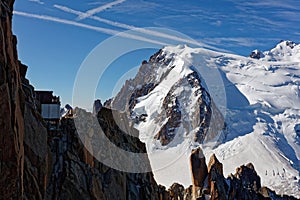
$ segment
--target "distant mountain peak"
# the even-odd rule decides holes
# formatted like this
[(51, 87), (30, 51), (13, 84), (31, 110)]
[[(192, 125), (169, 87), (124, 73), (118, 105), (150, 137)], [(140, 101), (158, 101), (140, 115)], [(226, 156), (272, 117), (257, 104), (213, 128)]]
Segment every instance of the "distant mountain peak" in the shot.
[(279, 44), (277, 44), (278, 47), (278, 45), (282, 46), (286, 46), (291, 48), (292, 50), (295, 46), (299, 45), (298, 44), (292, 41), (288, 40), (281, 40)]
[(300, 45), (292, 41), (288, 40), (281, 40), (275, 47), (267, 51), (262, 52), (256, 49), (257, 50), (252, 51), (249, 57), (266, 61), (294, 61), (298, 62), (300, 59)]

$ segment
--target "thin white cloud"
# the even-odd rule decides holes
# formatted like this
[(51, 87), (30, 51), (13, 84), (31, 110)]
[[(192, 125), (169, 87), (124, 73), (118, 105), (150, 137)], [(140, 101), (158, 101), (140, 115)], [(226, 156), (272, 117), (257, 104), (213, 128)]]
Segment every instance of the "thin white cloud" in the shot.
[(297, 0), (284, 0), (286, 1), (278, 0), (251, 1), (241, 0), (229, 0), (234, 4), (237, 11), (232, 19), (237, 19), (243, 22), (245, 22), (245, 26), (251, 26), (256, 29), (260, 31), (265, 31), (270, 32), (270, 30), (283, 33), (286, 30), (291, 30), (291, 29), (295, 30), (297, 27), (293, 24), (299, 21), (300, 5)]
[[(167, 39), (183, 43), (195, 45), (199, 47), (205, 47), (211, 49), (224, 51), (223, 49), (219, 49), (215, 47), (196, 41), (191, 39), (179, 37), (180, 36), (171, 35), (164, 33), (152, 30), (141, 28), (134, 26), (109, 20), (94, 16), (90, 15), (89, 18), (93, 19), (100, 22), (116, 27), (130, 30), (133, 29), (137, 32), (149, 35)], [(54, 5), (54, 7), (63, 11), (66, 12), (80, 16), (85, 13), (75, 10), (71, 9), (71, 8), (59, 5)]]
[(126, 0), (116, 0), (116, 1), (109, 3), (93, 9), (89, 10), (84, 13), (80, 14), (77, 19), (80, 20), (82, 20), (91, 16), (98, 13), (110, 8), (111, 8), (116, 5), (123, 3)]
[(265, 1), (249, 2), (243, 2), (242, 4), (245, 6), (252, 6), (256, 7), (260, 6), (265, 7), (279, 8), (292, 9), (300, 9), (292, 2), (290, 2), (286, 0), (285, 1), (279, 0), (263, 0)]
[(229, 47), (235, 47), (239, 46), (248, 47), (259, 47), (263, 46), (267, 43), (270, 42), (279, 41), (279, 38), (255, 38), (255, 39), (247, 37), (217, 37), (215, 38), (205, 38), (205, 39), (208, 44), (215, 45), (223, 45)]
[(41, 5), (45, 3), (40, 0), (28, 0), (28, 1), (36, 3), (41, 4)]
[(110, 29), (94, 26), (89, 25), (70, 20), (62, 19), (55, 17), (44, 15), (40, 15), (23, 12), (18, 11), (14, 11), (13, 14), (26, 17), (44, 20), (47, 21), (51, 21), (64, 24), (70, 25), (74, 26), (88, 29), (104, 33), (110, 35), (115, 35), (119, 34), (118, 36), (131, 39), (147, 42), (164, 46), (169, 45), (166, 43), (164, 43), (160, 41), (154, 40), (140, 36), (126, 33), (117, 31), (112, 29)]
[(100, 1), (95, 1), (97, 2), (87, 2), (87, 5), (92, 5), (90, 6), (98, 5), (102, 5), (104, 3)]
[(249, 47), (254, 46), (259, 44), (260, 43), (256, 43), (253, 39), (249, 38), (244, 38), (240, 37), (234, 38), (226, 37), (221, 37), (219, 38), (206, 38), (206, 41), (211, 44), (217, 45), (224, 44), (231, 46), (242, 46)]

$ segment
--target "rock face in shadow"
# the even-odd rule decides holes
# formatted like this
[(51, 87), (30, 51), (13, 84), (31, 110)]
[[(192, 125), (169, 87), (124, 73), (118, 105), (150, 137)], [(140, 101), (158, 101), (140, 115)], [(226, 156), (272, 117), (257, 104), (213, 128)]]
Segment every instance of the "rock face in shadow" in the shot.
[(259, 192), (259, 190), (261, 187), (260, 177), (257, 174), (255, 170), (253, 165), (250, 163), (245, 166), (244, 165), (237, 168), (235, 174), (229, 178), (230, 182), (230, 192), (229, 196), (231, 197), (238, 196), (239, 198), (246, 199), (259, 199), (261, 195)]
[[(98, 145), (104, 147), (104, 144), (99, 143), (93, 148), (94, 152), (90, 152), (84, 147), (83, 142), (87, 145), (91, 145), (90, 143), (95, 142), (97, 133), (96, 128), (84, 122), (75, 126), (74, 119), (69, 118), (61, 119), (61, 132), (52, 138), (51, 148), (53, 152), (53, 170), (47, 193), (47, 199), (158, 199), (158, 194), (159, 188), (154, 179), (152, 173), (125, 173), (111, 168), (103, 164), (93, 157), (91, 153), (95, 153), (102, 152), (96, 149)], [(97, 119), (105, 134), (111, 142), (115, 143), (119, 148), (123, 148), (135, 152), (141, 152), (145, 151), (145, 146), (135, 137), (129, 135), (123, 134), (114, 120), (113, 115), (111, 110), (103, 107), (98, 114), (97, 118), (94, 118), (92, 114), (79, 109), (75, 109), (75, 113), (84, 112), (85, 117), (90, 124), (93, 124), (93, 120)], [(86, 126), (89, 131), (84, 141), (79, 139), (76, 126)], [(103, 149), (101, 150), (110, 151), (109, 149)]]
[(215, 155), (216, 154), (213, 154), (210, 159), (208, 165), (208, 187), (211, 197), (211, 199), (226, 199), (226, 191), (228, 190), (228, 186), (224, 178), (223, 173), (223, 167), (222, 163), (219, 162)]
[(0, 179), (0, 190), (4, 199), (12, 197), (13, 198), (21, 198), (24, 192), (23, 181), (24, 173), (24, 148), (23, 144), (24, 132), (24, 96), (22, 93), (17, 55), (16, 48), (16, 37), (12, 35), (11, 29), (11, 25), (13, 1), (1, 1), (0, 14), (1, 12), (0, 25), (0, 42), (1, 46), (0, 51), (0, 114), (0, 148), (0, 177), (5, 177)]
[(35, 199), (43, 199), (46, 188), (48, 169), (48, 164), (47, 133), (40, 117), (35, 108), (35, 103), (32, 96), (33, 88), (25, 77), (27, 69), (27, 67), (19, 62), (16, 48), (17, 40), (12, 33), (12, 24), (13, 0), (2, 0), (0, 6), (0, 85), (0, 175), (0, 189), (1, 199), (22, 199), (26, 198)]

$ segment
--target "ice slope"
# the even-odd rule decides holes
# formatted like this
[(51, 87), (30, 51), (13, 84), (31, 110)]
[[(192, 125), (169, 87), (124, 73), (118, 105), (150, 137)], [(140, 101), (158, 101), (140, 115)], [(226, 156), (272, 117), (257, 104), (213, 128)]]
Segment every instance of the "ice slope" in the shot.
[[(256, 59), (224, 53), (215, 52), (200, 48), (194, 49), (186, 46), (166, 47), (162, 50), (167, 56), (175, 58), (174, 65), (174, 74), (170, 73), (163, 84), (159, 85), (149, 94), (139, 99), (139, 103), (135, 107), (136, 112), (147, 113), (150, 117), (144, 122), (135, 126), (140, 132), (140, 139), (146, 143), (152, 167), (155, 169), (154, 174), (158, 183), (169, 186), (174, 182), (178, 182), (188, 187), (191, 183), (191, 179), (188, 158), (191, 149), (199, 144), (193, 143), (191, 138), (185, 137), (185, 133), (177, 134), (171, 147), (163, 148), (156, 140), (149, 139), (152, 133), (158, 128), (153, 122), (161, 106), (163, 98), (170, 88), (167, 87), (191, 70), (196, 66), (202, 68), (218, 68), (226, 94), (226, 108), (219, 103), (220, 109), (226, 109), (225, 121), (227, 125), (227, 136), (221, 144), (216, 146), (210, 143), (201, 145), (207, 158), (214, 152), (223, 164), (225, 176), (235, 172), (236, 167), (249, 162), (253, 163), (262, 180), (262, 184), (273, 189), (279, 194), (284, 193), (300, 197), (300, 179), (299, 175), (300, 167), (300, 135), (297, 136), (296, 131), (300, 123), (300, 46), (287, 41), (283, 41), (270, 51), (263, 52), (264, 56), (260, 59)], [(214, 77), (207, 77), (206, 83), (211, 81)], [(218, 94), (210, 94), (217, 98)], [(184, 129), (180, 126), (178, 132)]]

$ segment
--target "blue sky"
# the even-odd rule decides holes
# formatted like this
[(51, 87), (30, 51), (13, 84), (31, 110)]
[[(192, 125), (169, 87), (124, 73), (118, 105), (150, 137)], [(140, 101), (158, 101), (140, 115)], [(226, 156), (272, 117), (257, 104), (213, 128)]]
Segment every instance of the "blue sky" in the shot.
[[(28, 77), (36, 89), (52, 89), (56, 95), (61, 96), (63, 104), (72, 102), (72, 92), (76, 75), (82, 63), (89, 54), (98, 44), (119, 32), (125, 31), (133, 27), (160, 27), (178, 31), (199, 42), (200, 46), (207, 46), (242, 55), (247, 55), (254, 49), (267, 50), (271, 48), (282, 39), (300, 42), (300, 0), (266, 0), (262, 1), (246, 0), (205, 0), (167, 0), (163, 1), (157, 0), (150, 1), (136, 0), (88, 0), (82, 1), (60, 0), (16, 0), (15, 4), (13, 22), (13, 30), (18, 38), (18, 50), (20, 60), (29, 66)], [(95, 97), (104, 100), (110, 98), (116, 82), (129, 70), (138, 66), (143, 60), (147, 60), (158, 49), (146, 49), (138, 51), (134, 51), (121, 57), (113, 62), (100, 81)], [(177, 38), (171, 44), (181, 44), (185, 42)], [(142, 37), (149, 37), (156, 41), (156, 37), (150, 34)], [(116, 44), (111, 48), (118, 48), (120, 44)], [(99, 54), (99, 60), (103, 59)]]

